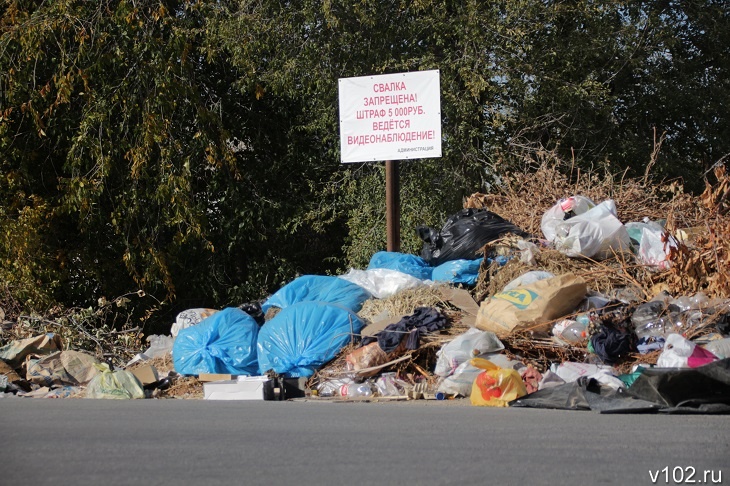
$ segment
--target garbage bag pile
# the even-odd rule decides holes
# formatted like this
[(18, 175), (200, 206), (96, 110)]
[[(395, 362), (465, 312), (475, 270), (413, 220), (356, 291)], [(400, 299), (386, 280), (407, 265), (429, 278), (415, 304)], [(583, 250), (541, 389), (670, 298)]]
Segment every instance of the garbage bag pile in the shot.
[[(611, 197), (595, 188), (579, 192), (580, 184), (567, 185), (543, 166), (531, 179), (548, 193), (571, 186), (575, 192), (525, 205), (526, 195), (537, 193), (533, 185), (497, 196), (475, 194), (438, 230), (421, 226), (415, 230), (425, 244), (419, 255), (383, 251), (373, 254), (367, 267), (332, 276), (300, 275), (262, 301), (222, 309), (190, 308), (177, 315), (169, 336), (148, 336), (149, 347), (121, 366), (114, 366), (92, 353), (67, 349), (60, 335), (48, 332), (0, 346), (0, 395), (27, 397), (141, 398), (172, 397), (243, 400), (247, 399), (368, 400), (465, 399), (475, 406), (553, 408), (605, 412), (730, 413), (730, 236), (729, 177), (721, 165), (701, 197), (675, 196), (667, 205), (623, 204), (637, 194), (636, 184)], [(544, 186), (553, 177), (555, 187)]]

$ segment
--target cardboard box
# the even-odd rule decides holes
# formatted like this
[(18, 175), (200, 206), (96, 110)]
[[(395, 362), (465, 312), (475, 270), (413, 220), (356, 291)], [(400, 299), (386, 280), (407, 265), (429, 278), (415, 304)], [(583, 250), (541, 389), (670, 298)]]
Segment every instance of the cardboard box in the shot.
[(268, 394), (266, 389), (270, 387), (270, 379), (265, 376), (240, 376), (235, 380), (226, 380), (207, 382), (203, 384), (204, 390), (204, 399), (209, 400), (264, 400)]
[(137, 368), (130, 371), (134, 374), (134, 375), (140, 382), (144, 386), (157, 382), (159, 379), (158, 373), (155, 367), (149, 364)]
[(198, 376), (198, 381), (203, 382), (221, 381), (228, 380), (237, 380), (237, 375), (226, 374), (206, 373), (200, 373)]

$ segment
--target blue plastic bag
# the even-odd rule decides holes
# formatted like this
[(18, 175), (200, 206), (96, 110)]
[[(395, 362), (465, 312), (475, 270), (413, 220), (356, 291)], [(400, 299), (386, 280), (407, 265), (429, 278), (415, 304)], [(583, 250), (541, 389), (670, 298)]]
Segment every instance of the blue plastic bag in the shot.
[(201, 373), (218, 373), (242, 375), (253, 375), (257, 373), (258, 367), (256, 343), (258, 338), (259, 326), (251, 316), (237, 308), (227, 308), (216, 313), (197, 324), (179, 331), (173, 345), (172, 354), (175, 371), (184, 375), (197, 375)]
[(356, 314), (343, 306), (321, 302), (300, 302), (285, 308), (263, 326), (260, 331), (257, 344), (260, 375), (270, 370), (288, 377), (309, 377), (320, 367), (335, 357), (343, 347), (351, 341), (352, 334), (359, 334), (364, 324)]
[(480, 265), (483, 259), (468, 260), (463, 259), (448, 261), (438, 266), (433, 269), (432, 278), (435, 281), (443, 281), (456, 284), (475, 285), (478, 278)]
[(369, 262), (368, 269), (373, 269), (382, 268), (399, 271), (423, 280), (430, 280), (433, 268), (422, 258), (415, 255), (396, 252), (390, 252), (382, 251), (374, 254)]
[(297, 278), (280, 289), (262, 304), (261, 309), (265, 314), (271, 306), (283, 309), (298, 302), (306, 302), (310, 301), (325, 302), (342, 305), (356, 313), (360, 310), (364, 301), (371, 298), (370, 292), (356, 284), (334, 276), (327, 276), (306, 275)]

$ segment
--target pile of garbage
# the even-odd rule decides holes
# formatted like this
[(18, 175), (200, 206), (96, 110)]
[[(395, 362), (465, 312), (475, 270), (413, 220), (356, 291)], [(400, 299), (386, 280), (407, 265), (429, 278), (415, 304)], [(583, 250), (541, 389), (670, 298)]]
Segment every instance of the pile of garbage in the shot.
[[(295, 278), (263, 301), (220, 309), (191, 308), (177, 315), (169, 336), (148, 336), (148, 348), (120, 365), (65, 346), (59, 334), (49, 333), (10, 342), (0, 349), (0, 393), (26, 397), (263, 399), (358, 400), (468, 399), (474, 405), (629, 411), (728, 413), (730, 406), (730, 180), (722, 164), (714, 168), (714, 181), (698, 199), (685, 195), (678, 186), (654, 187), (647, 181), (624, 181), (619, 187), (578, 174), (572, 183), (545, 164), (525, 178), (508, 179), (500, 195), (475, 194), (439, 228), (415, 228), (424, 245), (419, 255), (383, 251), (373, 254), (367, 267), (335, 276), (306, 275)], [(662, 203), (661, 191), (674, 194)]]

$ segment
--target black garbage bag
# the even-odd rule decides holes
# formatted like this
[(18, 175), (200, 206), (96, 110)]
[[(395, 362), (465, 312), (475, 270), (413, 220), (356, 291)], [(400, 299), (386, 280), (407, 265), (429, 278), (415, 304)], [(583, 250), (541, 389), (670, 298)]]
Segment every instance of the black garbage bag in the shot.
[(499, 238), (503, 235), (510, 233), (524, 237), (531, 236), (512, 223), (486, 209), (480, 209), (466, 208), (449, 217), (440, 231), (426, 226), (419, 226), (416, 230), (420, 239), (424, 241), (421, 257), (432, 266), (436, 266), (448, 261), (463, 259), (471, 260), (479, 257), (478, 250), (486, 244)]

